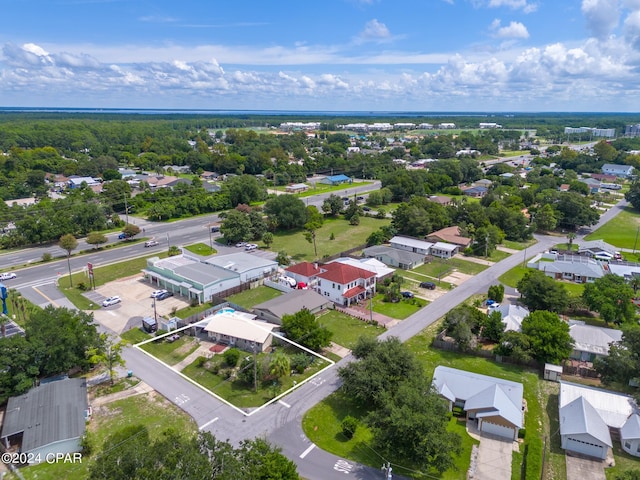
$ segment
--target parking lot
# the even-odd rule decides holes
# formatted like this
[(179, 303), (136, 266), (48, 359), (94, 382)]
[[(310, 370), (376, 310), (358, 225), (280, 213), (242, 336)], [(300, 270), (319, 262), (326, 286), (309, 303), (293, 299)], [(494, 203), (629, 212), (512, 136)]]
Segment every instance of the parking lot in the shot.
[[(92, 298), (96, 303), (100, 303), (104, 298), (117, 295), (122, 299), (121, 303), (95, 311), (94, 316), (97, 322), (109, 329), (119, 334), (128, 329), (141, 326), (141, 321), (144, 316), (154, 317), (154, 301), (150, 296), (152, 291), (156, 290), (158, 286), (153, 286), (143, 280), (139, 274), (135, 276), (111, 282), (100, 287), (93, 293)], [(155, 308), (158, 316), (171, 316), (174, 308), (177, 310), (188, 306), (189, 302), (184, 297), (174, 296), (161, 301), (155, 301)]]

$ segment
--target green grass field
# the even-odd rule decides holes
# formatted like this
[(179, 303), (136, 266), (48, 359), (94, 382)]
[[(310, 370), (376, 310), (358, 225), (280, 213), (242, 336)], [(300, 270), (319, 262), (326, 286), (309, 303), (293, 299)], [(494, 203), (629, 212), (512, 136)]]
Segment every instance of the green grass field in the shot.
[(414, 269), (413, 271), (419, 273), (430, 276), (434, 278), (443, 277), (447, 275), (454, 269), (464, 274), (475, 275), (487, 269), (488, 266), (465, 260), (464, 257), (460, 258), (455, 257), (448, 260), (434, 260), (432, 263), (423, 265)]
[(403, 299), (397, 303), (385, 302), (383, 300), (383, 296), (379, 294), (373, 298), (373, 311), (395, 319), (404, 319), (415, 313), (429, 303), (425, 300), (421, 299)]
[(272, 299), (281, 296), (282, 292), (272, 288), (264, 286), (261, 286), (256, 288), (248, 290), (229, 296), (226, 300), (248, 309), (254, 306)]
[(622, 212), (592, 233), (585, 237), (586, 240), (594, 240), (601, 239), (614, 246), (621, 248), (627, 248), (632, 249), (638, 246), (636, 243), (637, 234), (640, 228), (640, 213), (635, 210), (631, 207), (626, 207)]
[(140, 348), (146, 351), (160, 360), (170, 365), (174, 365), (185, 359), (186, 357), (197, 349), (199, 345), (194, 337), (186, 336), (182, 336), (181, 338), (171, 343), (163, 339), (158, 340), (144, 344)]
[(318, 320), (321, 325), (329, 329), (333, 333), (332, 341), (337, 344), (350, 349), (354, 346), (360, 336), (364, 336), (368, 338), (376, 337), (383, 333), (385, 329), (379, 326), (370, 324), (337, 311), (333, 310), (329, 310), (319, 316)]
[[(365, 244), (368, 236), (381, 227), (390, 224), (391, 219), (378, 219), (371, 217), (360, 217), (360, 224), (356, 226), (350, 225), (348, 221), (340, 218), (332, 218), (326, 219), (323, 225), (316, 233), (316, 240), (318, 252), (317, 259), (321, 259), (325, 256), (330, 256), (360, 245)], [(276, 251), (284, 251), (297, 262), (302, 261), (314, 261), (315, 257), (313, 244), (307, 241), (302, 230), (278, 232), (274, 235), (274, 240), (269, 250)], [(334, 239), (330, 240), (333, 234)]]
[(196, 243), (198, 244), (189, 245), (183, 248), (195, 254), (202, 256), (206, 256), (213, 255), (217, 253), (216, 249), (210, 246), (203, 243)]

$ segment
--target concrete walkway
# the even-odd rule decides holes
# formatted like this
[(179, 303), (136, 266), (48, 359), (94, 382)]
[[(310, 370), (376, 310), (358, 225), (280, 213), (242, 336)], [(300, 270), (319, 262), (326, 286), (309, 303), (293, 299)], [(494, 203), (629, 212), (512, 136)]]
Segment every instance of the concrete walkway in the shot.
[(181, 361), (172, 367), (177, 371), (181, 371), (196, 360), (198, 357), (202, 356), (208, 358), (214, 354), (209, 350), (215, 344), (210, 342), (200, 340), (200, 344), (197, 349), (186, 357)]
[(566, 464), (567, 480), (606, 480), (606, 477), (604, 469), (604, 462), (594, 459), (570, 455), (566, 454)]
[(91, 402), (91, 407), (96, 407), (104, 405), (118, 400), (152, 392), (154, 389), (144, 382), (140, 381), (135, 387), (111, 394), (95, 398)]

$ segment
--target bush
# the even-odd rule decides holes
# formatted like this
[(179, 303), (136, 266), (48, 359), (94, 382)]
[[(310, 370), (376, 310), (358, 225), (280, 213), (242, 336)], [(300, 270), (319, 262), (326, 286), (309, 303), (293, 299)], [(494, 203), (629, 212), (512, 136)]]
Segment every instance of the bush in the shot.
[(203, 356), (199, 356), (196, 360), (195, 363), (196, 367), (200, 368), (201, 367), (205, 364), (207, 359)]
[(542, 440), (539, 438), (534, 438), (529, 442), (526, 450), (525, 463), (525, 480), (539, 480), (541, 475), (542, 465), (542, 449), (543, 451)]
[(310, 356), (303, 353), (298, 353), (300, 354), (295, 354), (290, 356), (290, 366), (292, 370), (299, 374), (304, 373), (305, 369), (313, 363), (314, 359)]
[(83, 282), (79, 282), (77, 285), (77, 288), (81, 291), (86, 291), (90, 290), (90, 287), (88, 286)]
[(239, 350), (235, 348), (232, 348), (227, 350), (223, 353), (223, 357), (225, 362), (229, 367), (233, 367), (237, 366), (239, 360), (241, 355)]
[(356, 431), (358, 424), (358, 420), (352, 416), (348, 416), (343, 419), (341, 425), (342, 433), (348, 440), (352, 439)]
[(525, 438), (526, 434), (526, 429), (524, 428), (520, 428), (518, 434), (518, 438), (523, 439)]
[(48, 262), (52, 260), (52, 258), (53, 258), (51, 253), (45, 252), (47, 253), (43, 253), (42, 257), (42, 261), (44, 262)]

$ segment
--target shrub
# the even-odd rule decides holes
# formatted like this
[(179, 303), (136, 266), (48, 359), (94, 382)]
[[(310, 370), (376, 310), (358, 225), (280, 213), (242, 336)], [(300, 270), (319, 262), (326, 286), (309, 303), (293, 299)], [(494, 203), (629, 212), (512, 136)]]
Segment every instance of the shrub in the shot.
[(199, 367), (203, 367), (207, 359), (203, 356), (199, 356), (196, 360), (195, 363), (196, 367), (201, 368)]
[(341, 424), (342, 432), (344, 436), (348, 439), (352, 439), (356, 431), (358, 424), (358, 420), (352, 416), (348, 416), (343, 419)]
[(310, 356), (303, 353), (298, 353), (300, 354), (295, 354), (290, 356), (290, 366), (292, 370), (299, 374), (304, 373), (305, 369), (313, 363), (314, 359)]
[(525, 480), (539, 480), (540, 478), (542, 467), (542, 440), (539, 438), (535, 438), (530, 441), (526, 450), (525, 465)]
[(53, 258), (51, 253), (45, 252), (47, 253), (43, 253), (42, 257), (42, 261), (44, 262), (48, 262), (52, 260), (52, 258)]
[(227, 350), (223, 353), (223, 357), (225, 362), (229, 367), (233, 367), (237, 366), (239, 360), (241, 355), (239, 350), (235, 348), (232, 348)]
[(525, 428), (521, 428), (518, 433), (518, 438), (523, 439), (525, 438), (526, 434), (526, 430)]

